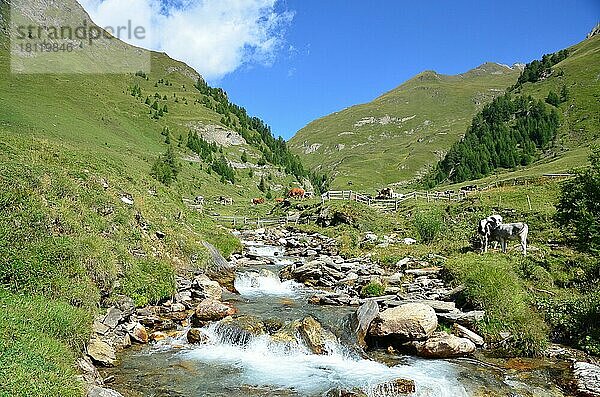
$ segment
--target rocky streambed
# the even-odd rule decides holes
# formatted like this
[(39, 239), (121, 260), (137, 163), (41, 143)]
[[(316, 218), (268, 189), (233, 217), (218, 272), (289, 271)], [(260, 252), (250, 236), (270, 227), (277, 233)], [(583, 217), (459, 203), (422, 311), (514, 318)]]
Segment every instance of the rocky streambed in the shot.
[[(484, 312), (460, 310), (452, 300), (461, 288), (452, 288), (444, 282), (440, 268), (409, 258), (402, 259), (392, 270), (383, 268), (368, 257), (348, 259), (339, 257), (335, 240), (316, 234), (309, 235), (281, 229), (263, 230), (240, 233), (245, 252), (233, 256), (228, 262), (216, 257), (217, 271), (177, 279), (178, 291), (174, 297), (158, 306), (136, 309), (126, 297), (117, 297), (105, 315), (97, 319), (85, 359), (79, 360), (85, 379), (91, 384), (90, 395), (103, 397), (132, 396), (544, 396), (567, 396), (563, 387), (568, 381), (588, 395), (594, 395), (594, 380), (600, 369), (592, 363), (585, 363), (568, 349), (556, 348), (552, 358), (500, 360), (486, 357), (484, 340), (471, 330), (474, 322), (483, 318)], [(368, 297), (368, 287), (375, 285), (384, 288), (382, 296)], [(573, 378), (572, 367), (585, 377)]]

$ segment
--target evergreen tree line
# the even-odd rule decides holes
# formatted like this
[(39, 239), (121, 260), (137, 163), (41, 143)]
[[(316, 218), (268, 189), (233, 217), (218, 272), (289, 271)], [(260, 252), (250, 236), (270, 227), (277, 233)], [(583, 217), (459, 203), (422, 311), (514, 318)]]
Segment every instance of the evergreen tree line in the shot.
[(567, 58), (569, 50), (565, 49), (552, 54), (544, 54), (541, 60), (535, 60), (527, 64), (517, 81), (513, 89), (518, 87), (527, 82), (534, 82), (538, 81), (542, 78), (551, 74), (551, 67)]
[(153, 165), (151, 171), (151, 176), (153, 177), (162, 183), (168, 185), (177, 179), (177, 176), (181, 169), (181, 166), (176, 157), (173, 148), (169, 146), (165, 154), (159, 156)]
[(430, 187), (445, 181), (458, 183), (487, 176), (499, 168), (511, 168), (521, 165), (529, 165), (536, 157), (539, 150), (544, 150), (551, 146), (556, 136), (559, 125), (559, 117), (556, 110), (548, 108), (543, 101), (534, 99), (530, 96), (513, 96), (508, 93), (495, 99), (483, 108), (474, 118), (463, 139), (453, 145), (445, 157), (426, 178), (425, 184)]
[(207, 96), (200, 102), (205, 106), (211, 108), (223, 116), (221, 122), (231, 128), (235, 129), (245, 139), (247, 143), (259, 149), (263, 155), (262, 163), (270, 163), (284, 168), (286, 173), (293, 175), (300, 181), (305, 178), (309, 179), (318, 192), (327, 191), (329, 180), (326, 175), (307, 171), (303, 166), (298, 156), (291, 153), (286, 143), (281, 137), (275, 138), (272, 133), (271, 128), (259, 118), (249, 116), (245, 108), (230, 102), (224, 89), (211, 87), (200, 77), (195, 86), (201, 94)]
[(215, 143), (211, 143), (199, 136), (196, 132), (190, 131), (188, 133), (186, 146), (195, 153), (199, 155), (206, 163), (210, 164), (210, 169), (211, 169), (221, 176), (221, 182), (229, 181), (235, 184), (235, 172), (222, 153), (220, 157), (213, 155), (220, 151), (218, 145)]

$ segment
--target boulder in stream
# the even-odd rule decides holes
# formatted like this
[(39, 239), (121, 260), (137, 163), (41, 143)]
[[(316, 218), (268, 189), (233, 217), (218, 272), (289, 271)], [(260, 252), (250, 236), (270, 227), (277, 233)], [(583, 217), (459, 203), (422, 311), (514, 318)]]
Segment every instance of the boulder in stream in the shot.
[(372, 322), (369, 331), (370, 335), (376, 337), (392, 337), (407, 341), (414, 340), (425, 339), (433, 334), (438, 325), (436, 313), (430, 306), (420, 303), (409, 303), (396, 307), (387, 309), (380, 313), (378, 317)]
[(584, 362), (575, 362), (573, 365), (573, 372), (575, 379), (575, 384), (579, 395), (586, 397), (600, 397), (600, 366)]
[(226, 334), (231, 342), (242, 345), (248, 343), (252, 337), (258, 336), (266, 333), (265, 327), (261, 319), (257, 317), (249, 315), (241, 315), (233, 317), (228, 317), (222, 320), (218, 325), (220, 332)]
[(226, 317), (226, 316), (234, 314), (235, 310), (231, 307), (217, 300), (211, 298), (207, 298), (200, 302), (196, 308), (193, 317), (194, 320), (205, 321), (215, 321), (220, 320)]
[(192, 283), (192, 297), (211, 298), (216, 300), (220, 300), (222, 296), (222, 289), (220, 285), (217, 281), (212, 280), (205, 275), (200, 275), (195, 277)]
[(448, 358), (464, 356), (474, 352), (476, 348), (475, 344), (471, 340), (451, 335), (445, 332), (435, 332), (430, 338), (423, 342), (417, 341), (412, 342), (412, 344), (415, 348), (418, 355), (423, 357), (432, 358)]
[(203, 344), (207, 342), (209, 338), (208, 337), (200, 328), (190, 328), (186, 336), (188, 342), (194, 344)]
[(322, 325), (311, 316), (307, 316), (302, 321), (299, 330), (300, 335), (307, 346), (314, 354), (326, 354), (328, 342), (335, 342), (337, 339), (333, 333), (323, 328)]
[(352, 317), (353, 328), (356, 333), (357, 341), (358, 345), (364, 348), (367, 346), (365, 339), (369, 329), (371, 323), (379, 314), (379, 308), (377, 302), (373, 300), (368, 300), (362, 305), (358, 308), (356, 312)]

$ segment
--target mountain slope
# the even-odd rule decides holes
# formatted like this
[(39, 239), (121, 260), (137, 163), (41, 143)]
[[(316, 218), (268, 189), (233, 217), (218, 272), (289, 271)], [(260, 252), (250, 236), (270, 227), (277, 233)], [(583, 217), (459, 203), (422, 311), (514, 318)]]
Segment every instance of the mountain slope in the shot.
[[(487, 175), (481, 183), (487, 183), (492, 173), (496, 174), (493, 178), (512, 178), (522, 176), (567, 172), (586, 164), (590, 146), (600, 144), (600, 79), (600, 35), (589, 35), (584, 41), (567, 49), (543, 56), (541, 60), (534, 60), (526, 65), (524, 73), (517, 84), (510, 88), (510, 96), (517, 101), (523, 99), (532, 103), (538, 102), (546, 113), (557, 113), (558, 128), (551, 133), (556, 135), (551, 145), (547, 145), (533, 155), (534, 162), (530, 164), (530, 159), (524, 162), (528, 166), (492, 164), (509, 154), (524, 153), (528, 147), (524, 133), (528, 128), (534, 138), (542, 136), (548, 129), (540, 119), (541, 112), (527, 112), (505, 120), (490, 127), (486, 132), (481, 121), (494, 113), (489, 110), (477, 115), (464, 140), (455, 144), (448, 155), (426, 179), (431, 184), (430, 176), (438, 181), (467, 181), (474, 176)], [(520, 131), (521, 137), (512, 147), (504, 149), (501, 143), (517, 131)], [(484, 136), (490, 134), (495, 136), (492, 142)], [(489, 156), (490, 152), (496, 152), (491, 160)], [(472, 175), (467, 177), (465, 170)]]
[(521, 71), (519, 66), (509, 67), (492, 63), (486, 63), (468, 72), (454, 76), (442, 75), (432, 71), (424, 71), (393, 90), (366, 104), (354, 106), (312, 122), (297, 133), (290, 141), (290, 147), (303, 158), (305, 163), (314, 168), (322, 167), (333, 172), (334, 180), (333, 186), (340, 188), (347, 186), (349, 181), (359, 188), (378, 188), (382, 186), (412, 179), (424, 172), (426, 168), (441, 158), (449, 147), (463, 134), (472, 117), (483, 105), (504, 92), (506, 88), (515, 82)]

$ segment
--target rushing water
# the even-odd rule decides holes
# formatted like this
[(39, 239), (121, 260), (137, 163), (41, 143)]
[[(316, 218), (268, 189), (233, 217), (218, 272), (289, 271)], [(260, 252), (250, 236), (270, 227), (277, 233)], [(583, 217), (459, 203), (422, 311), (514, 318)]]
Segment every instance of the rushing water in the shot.
[[(392, 356), (382, 352), (373, 353), (373, 360), (358, 352), (350, 343), (331, 342), (327, 347), (328, 354), (321, 355), (313, 354), (300, 342), (276, 342), (267, 335), (253, 337), (241, 343), (217, 323), (203, 329), (210, 342), (203, 345), (188, 345), (181, 337), (127, 351), (121, 356), (121, 366), (110, 372), (116, 379), (114, 387), (128, 396), (235, 396), (323, 396), (331, 389), (348, 389), (359, 388), (372, 397), (396, 396), (392, 381), (399, 378), (415, 380), (416, 396), (440, 397), (481, 396), (561, 396), (560, 391), (546, 380), (556, 368), (535, 364), (523, 377), (523, 371), (501, 369), (472, 360), (428, 360), (411, 357)], [(279, 269), (294, 258), (285, 258), (282, 247), (272, 247), (246, 241), (246, 248), (254, 256), (266, 258), (272, 264), (240, 270), (234, 284), (240, 295), (229, 294), (223, 297), (234, 303), (240, 313), (267, 319), (274, 318), (283, 322), (297, 320), (310, 315), (335, 332), (342, 342), (348, 333), (348, 314), (356, 309), (344, 307), (324, 307), (307, 304), (307, 298), (313, 291), (293, 281), (280, 281), (276, 274)]]

